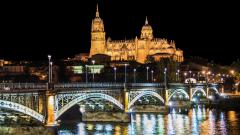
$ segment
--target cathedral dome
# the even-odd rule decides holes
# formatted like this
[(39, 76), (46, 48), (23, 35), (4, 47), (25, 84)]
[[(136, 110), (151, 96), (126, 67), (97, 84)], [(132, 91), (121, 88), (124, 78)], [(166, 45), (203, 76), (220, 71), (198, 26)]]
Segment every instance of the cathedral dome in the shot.
[(145, 38), (149, 39), (152, 39), (153, 37), (153, 30), (151, 26), (151, 25), (148, 24), (148, 21), (146, 16), (145, 24), (142, 28), (141, 33), (141, 38), (143, 39), (147, 39)]
[(153, 31), (151, 25), (147, 24), (146, 24), (142, 27), (142, 31)]

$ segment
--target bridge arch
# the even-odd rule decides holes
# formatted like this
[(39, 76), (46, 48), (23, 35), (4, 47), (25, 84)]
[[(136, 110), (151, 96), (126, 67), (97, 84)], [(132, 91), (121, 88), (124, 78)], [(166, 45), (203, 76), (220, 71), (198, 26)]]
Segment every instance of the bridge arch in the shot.
[(161, 103), (165, 103), (163, 98), (157, 93), (153, 91), (144, 91), (142, 92), (133, 99), (128, 105), (128, 109), (130, 109), (130, 108), (137, 100), (146, 95), (150, 95), (154, 96), (160, 100), (163, 102)]
[(196, 90), (192, 93), (191, 99), (192, 101), (194, 94), (195, 96), (196, 92), (200, 91), (201, 92), (205, 95), (203, 96), (207, 96), (207, 95), (203, 88), (192, 88)]
[(16, 103), (10, 101), (0, 100), (0, 108), (6, 108), (12, 110), (17, 111), (30, 116), (34, 118), (43, 123), (45, 122), (45, 117), (41, 114), (34, 110), (23, 105)]
[(175, 94), (179, 92), (183, 94), (188, 98), (189, 98), (189, 95), (186, 93), (187, 92), (182, 89), (176, 89), (168, 98), (167, 100), (170, 101), (170, 100), (173, 96)]
[(59, 110), (58, 110), (55, 118), (56, 120), (65, 112), (73, 106), (79, 102), (90, 98), (101, 98), (111, 102), (117, 106), (121, 109), (124, 110), (124, 106), (117, 100), (111, 96), (105, 94), (99, 93), (88, 93), (90, 94), (85, 94), (78, 97), (70, 102), (64, 106)]

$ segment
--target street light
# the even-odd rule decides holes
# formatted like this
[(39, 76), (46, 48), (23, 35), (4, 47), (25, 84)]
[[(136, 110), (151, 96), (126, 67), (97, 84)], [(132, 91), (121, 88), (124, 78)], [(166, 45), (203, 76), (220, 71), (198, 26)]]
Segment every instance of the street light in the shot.
[(151, 72), (151, 77), (152, 83), (154, 79), (153, 80), (153, 75), (154, 71), (152, 69)]
[(149, 67), (148, 66), (146, 67), (147, 71), (147, 83), (148, 81), (148, 71)]
[(50, 71), (51, 73), (50, 65), (51, 59), (51, 55), (48, 55), (48, 59), (49, 61), (48, 65), (49, 63), (48, 67), (49, 65), (48, 70), (48, 83), (52, 83), (50, 82), (51, 80)]
[(199, 81), (200, 71), (199, 73), (198, 71), (198, 77), (197, 75), (198, 79), (198, 83)]
[(178, 76), (177, 80), (179, 81), (180, 79), (180, 70), (179, 69), (177, 70)]
[(164, 81), (165, 89), (167, 89), (167, 81), (166, 78), (167, 80), (166, 76), (167, 72), (167, 68), (164, 68)]
[(134, 68), (133, 72), (134, 70), (134, 83), (136, 83), (136, 68)]
[(232, 75), (233, 76), (235, 72), (236, 71), (232, 70), (230, 72)]
[(85, 76), (86, 82), (87, 84), (88, 82), (88, 65), (85, 65), (85, 72), (86, 78)]
[(92, 75), (93, 79), (93, 83), (94, 81), (94, 68), (95, 60), (92, 60), (93, 65), (93, 69), (92, 67), (93, 71)]
[(123, 64), (125, 65), (125, 81), (124, 81), (126, 84), (127, 80), (127, 64)]
[(176, 83), (178, 80), (178, 72), (176, 72), (175, 79)]
[(185, 71), (184, 76), (184, 84), (186, 79), (187, 74)]
[(191, 75), (192, 71), (190, 69), (189, 74), (189, 78), (191, 78)]
[(53, 62), (50, 62), (50, 83), (52, 83), (52, 79), (53, 81), (52, 77), (53, 79), (53, 69), (52, 68)]
[(206, 77), (206, 71), (203, 70), (202, 73), (205, 79), (205, 82), (207, 80)]
[(211, 71), (208, 71), (206, 77), (207, 80), (206, 81), (207, 85), (209, 80), (208, 74), (209, 76), (211, 73)]
[(114, 80), (116, 84), (116, 72), (117, 68), (115, 66), (114, 69)]

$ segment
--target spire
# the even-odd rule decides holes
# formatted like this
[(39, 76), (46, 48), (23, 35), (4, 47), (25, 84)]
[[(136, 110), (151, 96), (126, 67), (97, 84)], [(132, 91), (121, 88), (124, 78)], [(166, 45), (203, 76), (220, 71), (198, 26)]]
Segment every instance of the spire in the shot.
[(148, 20), (146, 15), (145, 25), (148, 25)]
[(96, 17), (99, 17), (98, 5), (97, 3), (96, 12)]

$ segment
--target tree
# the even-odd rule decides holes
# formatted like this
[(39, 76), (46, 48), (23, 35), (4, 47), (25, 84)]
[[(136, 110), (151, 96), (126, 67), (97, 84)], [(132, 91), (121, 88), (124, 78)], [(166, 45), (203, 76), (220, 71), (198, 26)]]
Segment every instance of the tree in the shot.
[(178, 67), (178, 63), (175, 61), (171, 59), (167, 58), (163, 58), (158, 62), (156, 63), (157, 67), (157, 74), (158, 78), (157, 80), (161, 82), (165, 81), (164, 80), (164, 69), (167, 68), (167, 81), (168, 81), (172, 82), (176, 80), (176, 74)]
[(231, 66), (232, 68), (236, 69), (236, 71), (240, 72), (240, 60), (238, 59), (232, 63)]

